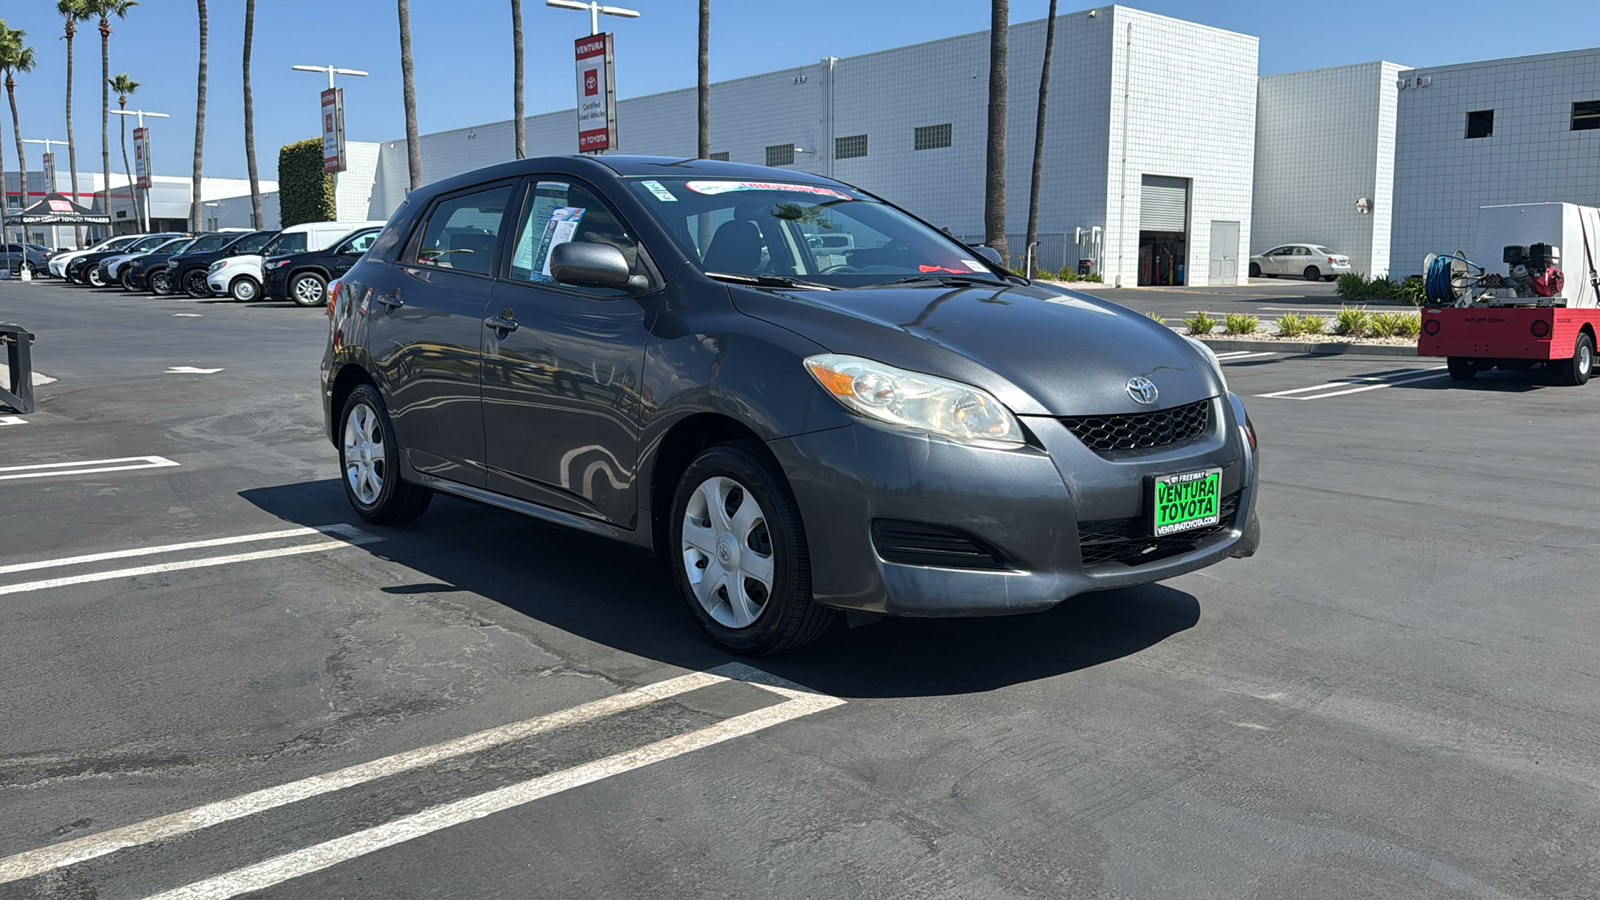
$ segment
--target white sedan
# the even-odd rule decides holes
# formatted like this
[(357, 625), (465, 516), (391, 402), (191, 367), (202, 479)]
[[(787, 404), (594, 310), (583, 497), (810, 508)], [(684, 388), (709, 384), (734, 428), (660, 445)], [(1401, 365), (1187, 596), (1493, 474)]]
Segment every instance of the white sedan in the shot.
[(1289, 275), (1300, 276), (1313, 281), (1321, 279), (1332, 280), (1339, 275), (1352, 272), (1349, 257), (1324, 246), (1307, 242), (1283, 244), (1250, 258), (1249, 277)]

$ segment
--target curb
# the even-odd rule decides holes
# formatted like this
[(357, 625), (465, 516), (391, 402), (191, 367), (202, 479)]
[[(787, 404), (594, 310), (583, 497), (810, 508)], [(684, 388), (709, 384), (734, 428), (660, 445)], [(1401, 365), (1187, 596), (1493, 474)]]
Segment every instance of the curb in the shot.
[(1417, 347), (1410, 345), (1393, 345), (1328, 342), (1317, 343), (1299, 342), (1223, 339), (1205, 337), (1199, 339), (1214, 350), (1234, 351), (1243, 350), (1259, 350), (1316, 355), (1340, 355), (1345, 354), (1408, 357), (1418, 358)]

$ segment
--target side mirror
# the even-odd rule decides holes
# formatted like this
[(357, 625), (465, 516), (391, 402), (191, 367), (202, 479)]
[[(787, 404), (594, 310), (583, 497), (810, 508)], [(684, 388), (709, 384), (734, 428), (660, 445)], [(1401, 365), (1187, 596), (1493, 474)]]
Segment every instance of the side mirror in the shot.
[(974, 248), (981, 257), (996, 266), (1003, 268), (1005, 267), (1004, 261), (998, 251), (991, 247), (987, 246), (979, 246)]
[(557, 245), (551, 250), (551, 273), (558, 282), (577, 286), (627, 289), (631, 287), (629, 265), (619, 249), (609, 244), (571, 241)]

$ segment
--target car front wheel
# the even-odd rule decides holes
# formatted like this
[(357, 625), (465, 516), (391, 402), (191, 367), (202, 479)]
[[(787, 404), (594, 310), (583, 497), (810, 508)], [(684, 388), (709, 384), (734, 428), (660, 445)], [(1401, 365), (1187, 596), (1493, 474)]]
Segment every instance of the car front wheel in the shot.
[(99, 287), (104, 287), (104, 281), (100, 273), (100, 268), (97, 266), (88, 271), (86, 275), (86, 281), (90, 286)]
[(260, 291), (259, 283), (249, 276), (240, 276), (231, 282), (229, 288), (230, 296), (237, 302), (250, 302), (258, 298)]
[(359, 385), (346, 400), (341, 420), (340, 462), (347, 498), (360, 516), (374, 524), (401, 524), (414, 520), (424, 512), (431, 502), (432, 491), (422, 486), (403, 481), (400, 476), (399, 450), (392, 426), (380, 396), (371, 385)]
[(672, 565), (679, 589), (696, 622), (717, 644), (740, 654), (765, 655), (798, 647), (818, 637), (833, 620), (833, 611), (817, 605), (811, 597), (809, 557), (797, 504), (781, 469), (758, 442), (737, 442), (710, 447), (692, 462), (678, 482), (671, 520)]
[(168, 295), (174, 292), (171, 281), (171, 276), (166, 270), (162, 269), (151, 274), (149, 281), (150, 288), (153, 293), (160, 295)]
[(186, 275), (183, 281), (183, 286), (189, 297), (198, 299), (210, 296), (211, 292), (207, 280), (206, 272), (195, 270)]
[(125, 268), (119, 279), (124, 290), (128, 292), (133, 292), (137, 289), (134, 284), (132, 273)]
[(300, 306), (307, 307), (314, 307), (323, 305), (326, 294), (326, 281), (319, 275), (312, 273), (305, 273), (294, 277), (290, 284), (289, 295), (293, 302)]
[(1257, 277), (1261, 277), (1262, 272), (1260, 266), (1255, 263), (1250, 263), (1249, 268), (1249, 277), (1255, 278)]

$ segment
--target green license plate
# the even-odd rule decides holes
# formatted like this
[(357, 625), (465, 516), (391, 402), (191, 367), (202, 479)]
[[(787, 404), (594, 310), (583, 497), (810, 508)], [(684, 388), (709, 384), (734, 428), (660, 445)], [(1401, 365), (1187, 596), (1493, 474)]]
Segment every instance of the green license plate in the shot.
[(1153, 535), (1164, 536), (1220, 523), (1221, 469), (1214, 468), (1203, 470), (1156, 477), (1153, 481)]

